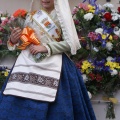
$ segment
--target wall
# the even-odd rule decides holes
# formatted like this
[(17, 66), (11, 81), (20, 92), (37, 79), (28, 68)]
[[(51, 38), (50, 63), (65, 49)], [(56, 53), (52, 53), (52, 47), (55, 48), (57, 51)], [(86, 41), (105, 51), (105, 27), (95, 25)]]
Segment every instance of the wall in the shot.
[[(12, 13), (16, 10), (20, 8), (26, 8), (24, 9), (29, 10), (30, 6), (30, 1), (32, 0), (0, 0), (0, 11), (6, 11), (10, 13)], [(102, 94), (99, 95), (95, 97), (93, 97), (92, 102), (93, 107), (97, 118), (97, 120), (106, 120), (105, 116), (106, 110), (106, 103), (103, 102), (99, 103), (98, 100), (100, 100), (102, 98)], [(0, 61), (1, 66), (2, 65), (6, 65), (10, 67), (12, 66), (15, 60), (16, 59), (10, 56), (5, 56), (7, 57), (1, 60), (3, 61)], [(116, 119), (113, 120), (120, 120), (120, 108), (119, 104), (117, 105), (115, 105), (115, 107)], [(71, 10), (72, 10), (74, 6), (78, 4), (81, 1), (79, 0), (69, 0), (70, 2)], [(118, 0), (110, 0), (113, 2), (110, 2), (116, 6), (116, 9), (119, 5), (120, 7), (120, 4), (118, 4)], [(101, 5), (105, 3), (105, 0), (99, 0), (99, 2), (96, 2), (100, 4), (101, 4)], [(120, 95), (119, 97), (120, 92), (116, 93), (116, 96), (120, 102)]]
[(12, 13), (19, 8), (26, 8), (28, 10), (30, 6), (30, 1), (32, 0), (8, 0), (10, 1), (6, 0), (0, 0), (0, 11), (8, 11), (6, 12)]

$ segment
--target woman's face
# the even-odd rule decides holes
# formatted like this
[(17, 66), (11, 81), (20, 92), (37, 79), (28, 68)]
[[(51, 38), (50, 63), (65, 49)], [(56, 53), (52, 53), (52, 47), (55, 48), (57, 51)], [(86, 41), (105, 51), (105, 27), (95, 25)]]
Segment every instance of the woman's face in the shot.
[(47, 10), (51, 9), (54, 9), (54, 0), (41, 0), (41, 3), (44, 9), (49, 9)]

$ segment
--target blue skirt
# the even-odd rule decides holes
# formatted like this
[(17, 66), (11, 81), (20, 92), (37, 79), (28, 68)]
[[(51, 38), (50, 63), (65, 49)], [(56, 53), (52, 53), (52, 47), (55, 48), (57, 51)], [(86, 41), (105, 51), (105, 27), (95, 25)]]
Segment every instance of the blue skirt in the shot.
[(16, 96), (4, 95), (2, 94), (4, 90), (7, 83), (8, 79), (6, 81), (2, 89), (0, 96), (0, 120), (96, 120), (96, 119), (91, 103), (90, 99), (89, 99), (85, 85), (83, 82), (80, 71), (76, 68), (73, 62), (64, 54), (63, 55), (63, 60), (61, 77), (60, 84), (58, 90), (57, 96), (55, 102), (50, 103), (48, 102), (38, 101), (25, 98), (17, 97)]

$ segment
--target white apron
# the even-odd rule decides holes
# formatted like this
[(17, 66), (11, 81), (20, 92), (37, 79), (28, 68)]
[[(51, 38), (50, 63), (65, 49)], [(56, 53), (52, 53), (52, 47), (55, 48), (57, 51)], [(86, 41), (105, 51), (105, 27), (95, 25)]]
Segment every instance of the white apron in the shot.
[[(30, 53), (28, 47), (26, 50), (22, 50), (21, 54), (18, 57), (12, 72), (9, 79), (6, 87), (3, 93), (3, 94), (8, 95), (13, 95), (28, 98), (36, 100), (47, 101), (52, 102), (55, 100), (58, 87), (60, 78), (62, 62), (62, 56), (61, 54), (53, 55), (49, 57), (47, 57), (42, 60), (38, 62), (35, 62), (33, 57)], [(38, 27), (38, 26), (35, 22), (31, 20), (31, 17), (28, 17), (25, 24), (27, 26), (29, 26), (36, 31), (36, 34), (42, 43), (46, 43), (54, 40), (50, 38)], [(55, 11), (54, 9), (51, 13), (51, 16), (54, 21), (55, 19), (55, 22), (58, 22), (57, 16)]]

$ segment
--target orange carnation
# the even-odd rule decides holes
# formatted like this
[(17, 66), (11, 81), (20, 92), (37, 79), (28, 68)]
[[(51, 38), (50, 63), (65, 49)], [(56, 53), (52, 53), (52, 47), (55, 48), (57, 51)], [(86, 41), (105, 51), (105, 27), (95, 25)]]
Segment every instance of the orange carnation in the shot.
[(23, 9), (20, 9), (16, 10), (13, 14), (14, 17), (25, 17), (27, 13), (27, 11)]

